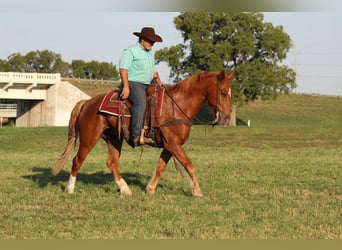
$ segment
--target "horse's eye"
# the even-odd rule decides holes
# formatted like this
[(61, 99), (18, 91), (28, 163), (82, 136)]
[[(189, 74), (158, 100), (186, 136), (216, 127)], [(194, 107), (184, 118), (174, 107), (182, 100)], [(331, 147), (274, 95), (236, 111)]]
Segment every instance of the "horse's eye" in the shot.
[(225, 97), (229, 94), (225, 92), (221, 92), (221, 95)]

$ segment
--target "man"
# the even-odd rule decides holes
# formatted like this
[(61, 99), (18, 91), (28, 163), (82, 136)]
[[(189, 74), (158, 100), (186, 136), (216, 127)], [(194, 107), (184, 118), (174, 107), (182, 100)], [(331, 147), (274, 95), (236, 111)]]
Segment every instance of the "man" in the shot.
[(146, 91), (150, 84), (154, 81), (158, 84), (162, 85), (157, 71), (156, 70), (152, 48), (155, 42), (161, 42), (163, 41), (161, 37), (155, 33), (154, 28), (150, 27), (145, 27), (139, 32), (134, 32), (133, 34), (139, 37), (138, 43), (124, 50), (122, 53), (119, 64), (119, 71), (121, 79), (121, 92), (120, 96), (123, 100), (127, 98), (132, 104), (131, 113), (131, 138), (133, 141), (134, 146), (138, 146), (142, 144), (147, 144), (152, 143), (152, 139), (143, 137), (139, 140), (142, 133), (144, 114), (146, 106)]

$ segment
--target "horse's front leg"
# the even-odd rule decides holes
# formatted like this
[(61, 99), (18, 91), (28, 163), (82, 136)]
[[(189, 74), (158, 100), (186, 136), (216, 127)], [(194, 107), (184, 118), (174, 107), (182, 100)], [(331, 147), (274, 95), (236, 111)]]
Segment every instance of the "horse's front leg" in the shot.
[(146, 188), (146, 192), (151, 194), (155, 193), (156, 188), (161, 175), (165, 168), (172, 155), (170, 152), (164, 149), (161, 154), (159, 159), (158, 164), (151, 179)]
[(172, 145), (169, 150), (183, 166), (187, 172), (190, 178), (190, 179), (192, 194), (194, 196), (202, 197), (203, 195), (200, 188), (199, 184), (195, 176), (195, 172), (194, 167), (191, 161), (185, 152), (181, 145)]
[(128, 195), (132, 195), (132, 193), (126, 182), (121, 175), (118, 167), (119, 162), (119, 158), (121, 153), (122, 140), (118, 141), (114, 141), (110, 142), (111, 141), (107, 140), (108, 154), (107, 162), (107, 166), (113, 174), (115, 181), (118, 186), (120, 190), (121, 194)]

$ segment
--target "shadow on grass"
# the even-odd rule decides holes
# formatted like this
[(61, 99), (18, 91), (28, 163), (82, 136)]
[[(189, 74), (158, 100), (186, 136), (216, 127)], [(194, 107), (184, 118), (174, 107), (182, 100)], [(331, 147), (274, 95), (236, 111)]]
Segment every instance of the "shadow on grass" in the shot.
[[(51, 168), (38, 167), (34, 167), (32, 170), (33, 174), (22, 176), (25, 179), (31, 180), (36, 183), (37, 183), (40, 188), (43, 188), (49, 185), (56, 186), (60, 186), (63, 191), (71, 173), (63, 170), (56, 176), (51, 175)], [(112, 183), (116, 185), (112, 174), (103, 172), (98, 172), (94, 173), (78, 173), (77, 178), (77, 183), (81, 182), (82, 184), (107, 185), (108, 183)], [(126, 181), (128, 185), (138, 186), (141, 190), (145, 190), (145, 189), (150, 177), (145, 175), (142, 175), (138, 173), (121, 173), (123, 177)]]

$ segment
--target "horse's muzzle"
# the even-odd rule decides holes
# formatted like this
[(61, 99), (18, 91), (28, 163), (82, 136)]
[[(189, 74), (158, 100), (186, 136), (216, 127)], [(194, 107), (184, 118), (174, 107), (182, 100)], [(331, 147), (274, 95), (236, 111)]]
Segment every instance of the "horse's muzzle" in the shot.
[(229, 125), (229, 121), (230, 121), (228, 116), (227, 116), (225, 112), (219, 111), (217, 111), (215, 116), (215, 120), (213, 122), (212, 120), (212, 125), (220, 125), (225, 126)]

